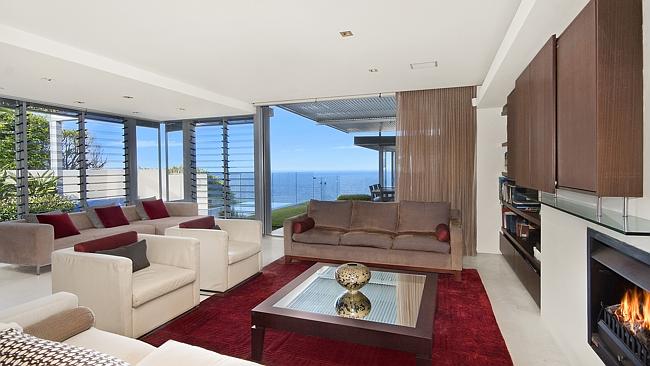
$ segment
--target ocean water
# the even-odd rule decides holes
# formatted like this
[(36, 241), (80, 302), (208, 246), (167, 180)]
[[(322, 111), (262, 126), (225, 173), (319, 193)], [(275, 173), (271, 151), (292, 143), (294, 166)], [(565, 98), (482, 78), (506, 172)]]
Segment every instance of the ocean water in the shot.
[(339, 195), (346, 194), (369, 194), (369, 186), (379, 182), (378, 171), (336, 171), (320, 172), (316, 171), (314, 172), (272, 172), (271, 197), (273, 208), (288, 206), (307, 201), (311, 199), (326, 200), (335, 200)]

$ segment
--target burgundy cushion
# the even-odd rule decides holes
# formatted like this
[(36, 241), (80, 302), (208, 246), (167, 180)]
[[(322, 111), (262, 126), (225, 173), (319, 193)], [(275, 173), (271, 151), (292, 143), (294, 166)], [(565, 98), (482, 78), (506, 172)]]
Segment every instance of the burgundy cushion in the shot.
[(54, 238), (57, 239), (80, 234), (79, 230), (76, 227), (72, 221), (67, 213), (63, 213), (59, 214), (41, 214), (37, 215), (37, 219), (39, 223), (52, 225), (54, 229)]
[(215, 221), (213, 216), (206, 216), (200, 218), (187, 221), (183, 222), (179, 224), (179, 228), (183, 228), (204, 229), (214, 229), (216, 225)]
[(129, 225), (129, 222), (124, 213), (121, 207), (117, 206), (110, 206), (108, 207), (95, 208), (94, 210), (100, 221), (101, 221), (105, 228), (109, 228), (118, 226)]
[(447, 224), (442, 223), (438, 225), (437, 224), (435, 233), (438, 240), (438, 241), (445, 242), (449, 242), (450, 240), (450, 230)]
[(77, 252), (82, 252), (95, 253), (96, 251), (113, 249), (134, 243), (138, 241), (138, 234), (134, 231), (131, 231), (122, 233), (92, 240), (76, 244), (73, 249)]
[(157, 199), (159, 200), (143, 201), (142, 202), (143, 207), (149, 218), (150, 219), (156, 219), (170, 217), (170, 216), (162, 199)]
[(302, 233), (308, 230), (309, 230), (315, 226), (315, 222), (313, 218), (308, 217), (302, 220), (296, 221), (293, 224), (293, 232), (296, 233)]

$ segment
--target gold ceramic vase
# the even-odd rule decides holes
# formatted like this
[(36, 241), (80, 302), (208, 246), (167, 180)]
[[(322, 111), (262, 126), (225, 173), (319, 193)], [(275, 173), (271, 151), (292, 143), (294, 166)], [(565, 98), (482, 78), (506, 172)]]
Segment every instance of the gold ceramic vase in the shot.
[(338, 283), (352, 293), (356, 292), (370, 281), (371, 275), (369, 268), (362, 264), (356, 263), (347, 263), (338, 267), (335, 273), (335, 278)]

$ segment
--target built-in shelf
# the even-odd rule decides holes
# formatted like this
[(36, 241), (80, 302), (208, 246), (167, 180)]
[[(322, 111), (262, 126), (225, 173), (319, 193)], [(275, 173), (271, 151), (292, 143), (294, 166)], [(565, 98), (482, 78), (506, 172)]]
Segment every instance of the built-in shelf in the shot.
[(527, 247), (534, 247), (531, 245), (527, 245), (526, 241), (517, 237), (504, 228), (502, 228), (502, 232), (511, 243), (526, 260), (535, 270), (539, 275), (541, 266), (541, 262), (530, 253)]
[(541, 221), (540, 216), (538, 213), (532, 212), (528, 212), (524, 210), (519, 209), (515, 207), (511, 204), (504, 202), (502, 204), (509, 209), (518, 215), (524, 218), (534, 225), (539, 226), (541, 225)]
[(540, 202), (545, 205), (559, 210), (571, 215), (575, 216), (625, 235), (646, 236), (650, 236), (650, 220), (634, 216), (623, 217), (621, 212), (603, 209), (600, 218), (597, 214), (597, 210), (595, 206), (580, 202), (559, 197), (546, 193), (541, 193)]

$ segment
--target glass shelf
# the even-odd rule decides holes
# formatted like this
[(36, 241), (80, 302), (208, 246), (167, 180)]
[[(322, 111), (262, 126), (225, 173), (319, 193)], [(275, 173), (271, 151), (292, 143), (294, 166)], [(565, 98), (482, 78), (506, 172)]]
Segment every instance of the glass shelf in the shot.
[(650, 220), (634, 216), (623, 217), (621, 212), (603, 209), (601, 217), (598, 217), (596, 207), (591, 205), (560, 197), (556, 197), (547, 193), (541, 193), (541, 197), (540, 202), (545, 205), (602, 226), (625, 235), (646, 236), (650, 236)]

